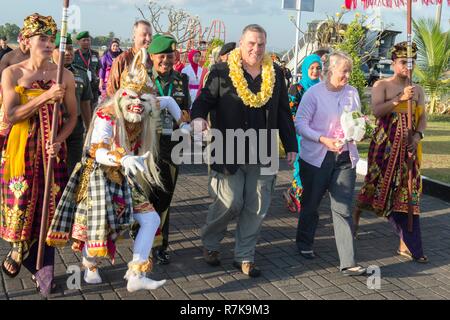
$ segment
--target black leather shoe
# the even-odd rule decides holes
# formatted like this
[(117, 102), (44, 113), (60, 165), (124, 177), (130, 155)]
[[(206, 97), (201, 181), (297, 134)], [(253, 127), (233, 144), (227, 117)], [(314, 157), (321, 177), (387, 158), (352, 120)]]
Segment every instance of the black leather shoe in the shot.
[(170, 255), (163, 249), (159, 249), (161, 250), (154, 250), (154, 252), (153, 256), (155, 259), (157, 264), (166, 265), (170, 263)]
[(306, 251), (304, 251), (300, 250), (299, 252), (301, 256), (305, 258), (306, 259), (311, 260), (315, 258), (316, 256), (312, 250)]

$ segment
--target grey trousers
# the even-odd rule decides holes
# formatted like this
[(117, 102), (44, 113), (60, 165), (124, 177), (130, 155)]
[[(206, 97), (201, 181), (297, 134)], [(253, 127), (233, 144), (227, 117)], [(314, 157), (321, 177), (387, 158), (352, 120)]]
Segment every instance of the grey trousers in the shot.
[(266, 215), (269, 208), (276, 178), (275, 175), (261, 175), (260, 171), (261, 167), (257, 165), (242, 165), (234, 175), (227, 175), (211, 170), (209, 180), (209, 193), (213, 200), (208, 212), (206, 222), (201, 231), (203, 245), (207, 250), (214, 251), (220, 251), (220, 243), (223, 239), (227, 230), (228, 223), (235, 217), (238, 219), (235, 237), (235, 247), (234, 254), (236, 262), (254, 262), (255, 249), (258, 239), (263, 220)]
[(354, 255), (354, 245), (352, 231), (352, 205), (356, 176), (356, 169), (352, 169), (348, 151), (339, 155), (332, 152), (328, 152), (320, 168), (313, 166), (302, 160), (300, 164), (300, 175), (303, 187), (303, 191), (301, 201), (301, 209), (298, 222), (296, 242), (299, 250), (304, 251), (312, 250), (315, 234), (319, 219), (318, 208), (325, 193), (328, 189), (330, 196), (332, 217), (336, 243), (339, 256), (341, 269), (352, 267), (356, 265)]

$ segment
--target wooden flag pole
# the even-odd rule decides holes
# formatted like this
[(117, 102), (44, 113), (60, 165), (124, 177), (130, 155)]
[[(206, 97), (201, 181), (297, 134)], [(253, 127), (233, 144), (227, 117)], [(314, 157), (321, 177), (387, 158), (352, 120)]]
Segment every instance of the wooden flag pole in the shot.
[[(43, 204), (39, 238), (38, 253), (36, 267), (37, 271), (41, 269), (43, 265), (43, 259), (45, 248), (45, 242), (47, 233), (49, 213), (48, 210), (51, 191), (53, 193), (53, 158), (49, 157), (46, 174)], [(64, 61), (66, 42), (68, 15), (69, 0), (63, 0), (63, 9), (62, 20), (60, 36), (59, 56), (57, 74), (57, 84), (63, 84)], [(53, 113), (51, 129), (50, 142), (52, 145), (56, 138), (58, 129), (58, 112), (61, 108), (61, 102), (55, 102), (53, 109)]]
[[(408, 85), (412, 87), (412, 71), (413, 67), (412, 50), (412, 0), (407, 0), (407, 56), (408, 78)], [(413, 158), (415, 155), (411, 152), (408, 151), (408, 158), (407, 162), (408, 170), (408, 232), (413, 232), (413, 206), (412, 202), (413, 184)], [(413, 110), (412, 106), (413, 98), (412, 96), (407, 102), (408, 112), (407, 116), (408, 128), (408, 144), (412, 146), (413, 140), (413, 129), (412, 120), (413, 116), (412, 114)]]

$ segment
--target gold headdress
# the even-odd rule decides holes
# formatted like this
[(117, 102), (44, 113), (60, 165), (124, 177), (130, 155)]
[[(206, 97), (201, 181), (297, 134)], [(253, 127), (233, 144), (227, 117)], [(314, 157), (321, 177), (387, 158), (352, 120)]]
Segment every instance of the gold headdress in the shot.
[[(391, 54), (391, 59), (394, 60), (398, 58), (407, 58), (407, 42), (401, 42), (397, 44), (390, 50)], [(412, 46), (412, 58), (415, 59), (417, 58), (417, 45), (413, 41)]]
[(136, 54), (130, 67), (124, 71), (121, 77), (120, 84), (121, 89), (127, 89), (131, 90), (135, 92), (139, 95), (146, 93), (152, 93), (152, 84), (150, 76), (148, 74), (146, 67), (147, 53), (145, 49), (140, 49)]
[(57, 26), (54, 20), (51, 16), (43, 16), (37, 13), (34, 13), (24, 19), (23, 27), (21, 30), (21, 34), (23, 38), (29, 38), (38, 35), (42, 35), (55, 36), (57, 32)]

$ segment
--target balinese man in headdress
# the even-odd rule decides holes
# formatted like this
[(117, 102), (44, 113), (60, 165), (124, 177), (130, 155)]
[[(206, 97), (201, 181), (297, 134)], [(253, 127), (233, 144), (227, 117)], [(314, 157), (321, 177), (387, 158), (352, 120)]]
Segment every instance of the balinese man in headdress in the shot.
[[(9, 127), (1, 145), (0, 179), (1, 183), (0, 237), (11, 244), (11, 249), (2, 265), (3, 272), (10, 277), (18, 276), (22, 264), (33, 274), (33, 278), (42, 295), (46, 296), (51, 292), (54, 267), (54, 248), (45, 247), (43, 266), (38, 272), (35, 268), (37, 252), (44, 193), (44, 183), (49, 157), (55, 158), (53, 172), (53, 185), (48, 208), (50, 222), (54, 214), (58, 201), (67, 182), (66, 147), (64, 142), (73, 130), (77, 119), (74, 76), (67, 69), (63, 72), (63, 85), (56, 84), (57, 68), (51, 61), (57, 27), (52, 17), (46, 17), (36, 13), (25, 18), (21, 34), (30, 50), (30, 58), (5, 69), (2, 76), (3, 106)], [(58, 112), (60, 129), (53, 144), (50, 144), (52, 112)], [(62, 121), (62, 110), (54, 110), (55, 102), (64, 102), (67, 113), (66, 122)]]
[(72, 248), (77, 251), (82, 251), (85, 270), (84, 280), (88, 283), (100, 283), (102, 280), (97, 269), (98, 258), (109, 257), (114, 260), (115, 242), (134, 220), (139, 223), (140, 227), (134, 242), (132, 261), (128, 265), (128, 270), (125, 277), (128, 281), (127, 288), (130, 292), (143, 289), (150, 290), (160, 288), (166, 281), (155, 281), (146, 277), (146, 273), (152, 270), (152, 262), (149, 257), (156, 232), (160, 223), (160, 217), (148, 199), (152, 186), (162, 186), (159, 170), (156, 164), (158, 150), (160, 122), (160, 109), (168, 109), (176, 121), (181, 120), (181, 111), (172, 97), (156, 98), (154, 86), (145, 68), (147, 52), (143, 49), (136, 53), (131, 65), (122, 73), (120, 88), (112, 99), (101, 104), (93, 118), (86, 137), (82, 161), (77, 164), (65, 190), (48, 233), (47, 243), (53, 246), (65, 245), (70, 238), (74, 241)]
[[(424, 105), (424, 90), (418, 85), (409, 86), (408, 81), (407, 54), (407, 43), (403, 42), (395, 45), (391, 51), (392, 55), (392, 67), (395, 73), (392, 77), (378, 81), (374, 85), (372, 91), (372, 108), (377, 121), (377, 125), (370, 146), (368, 157), (368, 172), (358, 198), (357, 210), (369, 210), (375, 212), (378, 216), (387, 217), (400, 237), (400, 244), (397, 253), (419, 262), (428, 262), (427, 258), (423, 252), (419, 222), (421, 183), (420, 167), (422, 156), (421, 140), (423, 139), (427, 123)], [(410, 152), (412, 154), (413, 164), (412, 170), (413, 178), (412, 202), (414, 215), (413, 220), (413, 231), (408, 233), (408, 168), (407, 164)], [(412, 144), (408, 144), (407, 103), (409, 99), (413, 99), (413, 135)], [(417, 54), (417, 46), (413, 44), (413, 57), (415, 62)]]

